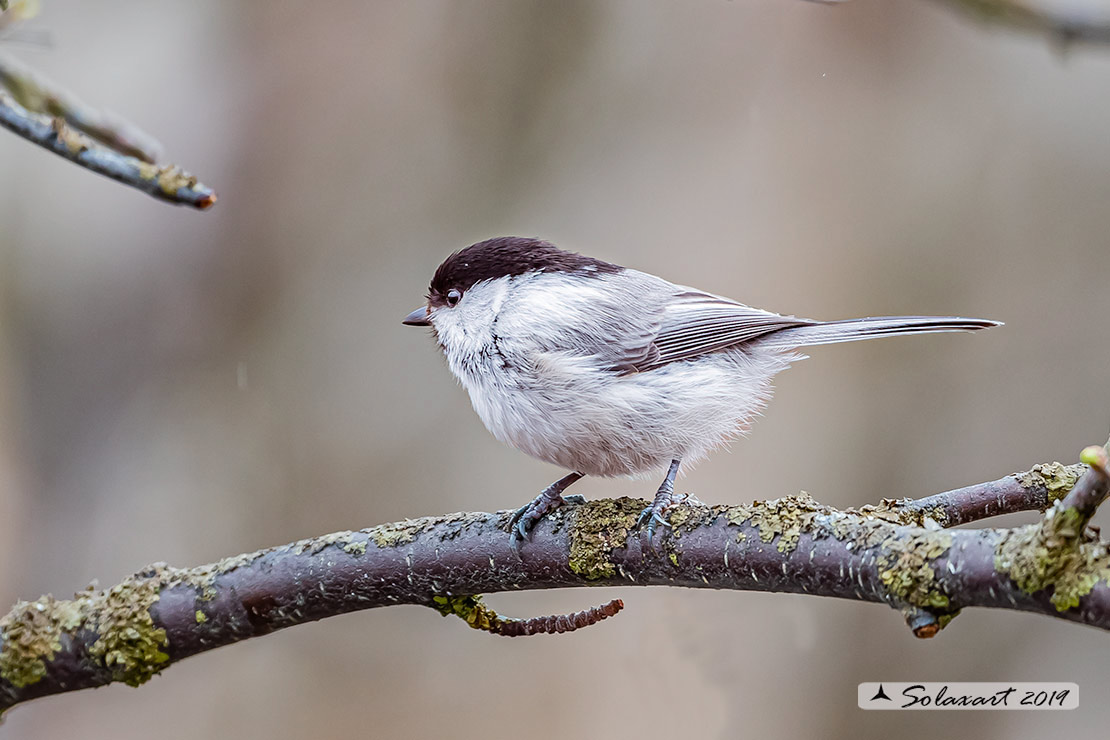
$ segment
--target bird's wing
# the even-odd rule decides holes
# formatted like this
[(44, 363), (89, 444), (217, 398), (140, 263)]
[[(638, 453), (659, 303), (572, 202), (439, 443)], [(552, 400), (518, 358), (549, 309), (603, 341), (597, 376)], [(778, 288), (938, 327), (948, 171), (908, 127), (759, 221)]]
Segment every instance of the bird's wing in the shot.
[[(671, 283), (649, 274), (627, 269), (618, 276), (602, 276), (588, 282), (550, 277), (520, 283), (511, 302), (502, 309), (498, 319), (501, 344), (507, 347), (514, 337), (525, 338), (517, 351), (524, 355), (537, 350), (544, 355), (589, 357), (600, 367), (621, 374), (649, 371), (672, 363), (733, 347), (782, 329), (811, 325), (819, 322), (774, 314), (707, 293)], [(546, 316), (545, 321), (535, 321), (535, 316)]]
[(783, 329), (816, 324), (816, 321), (781, 315), (750, 307), (722, 297), (691, 289), (680, 289), (667, 304), (658, 325), (658, 330), (647, 348), (642, 348), (630, 367), (638, 372), (654, 369), (670, 363), (730, 348)]
[(585, 358), (596, 368), (623, 374), (635, 372), (638, 367), (649, 365), (659, 356), (653, 342), (659, 332), (664, 309), (675, 292), (675, 286), (653, 275), (627, 270), (617, 275), (585, 276), (535, 273), (517, 277), (498, 313), (493, 333), (501, 351), (519, 361), (535, 363), (550, 368), (567, 358)]

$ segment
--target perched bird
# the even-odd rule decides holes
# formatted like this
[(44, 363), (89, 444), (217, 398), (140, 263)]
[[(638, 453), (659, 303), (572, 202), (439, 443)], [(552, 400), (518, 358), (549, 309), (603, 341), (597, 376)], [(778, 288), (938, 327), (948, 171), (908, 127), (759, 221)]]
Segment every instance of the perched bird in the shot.
[(572, 471), (517, 511), (511, 525), (512, 545), (517, 549), (538, 520), (565, 502), (563, 490), (584, 476), (627, 476), (666, 470), (665, 478), (641, 518), (651, 542), (656, 521), (666, 525), (666, 509), (685, 498), (674, 494), (674, 483), (680, 464), (693, 462), (745, 431), (770, 400), (772, 378), (802, 356), (796, 352), (800, 347), (904, 334), (976, 330), (996, 326), (999, 322), (969, 318), (913, 316), (865, 318), (824, 322), (772, 313), (628, 268), (562, 250), (539, 238), (501, 237), (476, 243), (448, 257), (433, 274), (426, 304), (406, 316), (404, 325), (431, 327), (451, 370), (469, 393), (474, 409), (495, 438), (542, 460)]

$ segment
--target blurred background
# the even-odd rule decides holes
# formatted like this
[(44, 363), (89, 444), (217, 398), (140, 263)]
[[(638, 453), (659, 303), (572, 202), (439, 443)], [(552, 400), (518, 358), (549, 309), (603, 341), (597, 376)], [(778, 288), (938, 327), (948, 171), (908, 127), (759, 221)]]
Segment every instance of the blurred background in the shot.
[[(740, 503), (804, 491), (836, 507), (934, 493), (1076, 454), (1108, 433), (1106, 316), (1110, 315), (1110, 47), (1055, 48), (1046, 38), (984, 27), (944, 6), (918, 0), (861, 0), (833, 7), (797, 1), (693, 2), (191, 2), (47, 0), (33, 26), (51, 31), (52, 49), (5, 44), (5, 50), (89, 101), (120, 113), (160, 137), (170, 156), (220, 192), (208, 214), (164, 205), (0, 133), (0, 603), (109, 584), (155, 560), (185, 566), (317, 534), (422, 515), (516, 507), (564, 472), (500, 445), (485, 431), (427, 334), (399, 323), (421, 300), (434, 267), (452, 250), (497, 234), (539, 235), (566, 247), (781, 312), (825, 319), (899, 313), (963, 314), (1006, 321), (999, 330), (818, 348), (780, 379), (776, 398), (749, 438), (692, 470), (679, 486), (708, 502)], [(797, 596), (643, 588), (494, 595), (489, 603), (515, 617), (573, 611), (620, 595), (628, 607), (618, 618), (574, 635), (504, 641), (417, 607), (374, 610), (303, 626), (184, 661), (137, 691), (121, 685), (43, 700), (9, 712), (2, 731), (13, 738), (137, 738), (373, 736), (696, 737), (1042, 737), (1052, 731), (1108, 727), (1104, 633), (1038, 616), (970, 610), (933, 641), (918, 641), (887, 607)], [(1078, 681), (1083, 705), (1075, 713), (866, 713), (855, 709), (855, 683), (867, 680)], [(586, 479), (574, 490), (589, 497), (651, 496), (655, 483)]]

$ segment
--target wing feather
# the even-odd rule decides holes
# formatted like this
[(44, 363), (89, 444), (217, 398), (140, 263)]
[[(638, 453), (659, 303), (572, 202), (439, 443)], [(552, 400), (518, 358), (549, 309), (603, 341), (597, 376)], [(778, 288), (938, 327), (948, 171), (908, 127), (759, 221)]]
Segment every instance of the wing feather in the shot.
[(676, 295), (667, 306), (659, 323), (659, 329), (651, 343), (656, 351), (647, 353), (634, 367), (634, 371), (646, 371), (671, 363), (730, 348), (783, 329), (817, 324), (811, 320), (781, 315), (755, 308), (718, 296), (690, 289), (686, 289)]

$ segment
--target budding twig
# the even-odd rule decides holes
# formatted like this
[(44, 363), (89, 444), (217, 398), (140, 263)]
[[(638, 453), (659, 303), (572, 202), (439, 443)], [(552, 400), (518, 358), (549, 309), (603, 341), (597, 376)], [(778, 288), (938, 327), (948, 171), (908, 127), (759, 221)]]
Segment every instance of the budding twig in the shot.
[(1062, 500), (1059, 507), (1074, 509), (1080, 513), (1084, 527), (1094, 514), (1097, 508), (1105, 499), (1110, 491), (1110, 461), (1105, 447), (1091, 446), (1084, 449), (1081, 453), (1081, 461), (1090, 467), (1089, 471), (1083, 475), (1069, 493)]

